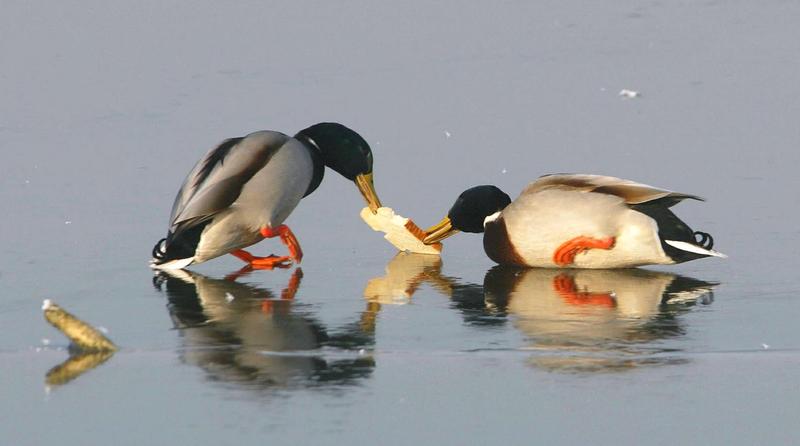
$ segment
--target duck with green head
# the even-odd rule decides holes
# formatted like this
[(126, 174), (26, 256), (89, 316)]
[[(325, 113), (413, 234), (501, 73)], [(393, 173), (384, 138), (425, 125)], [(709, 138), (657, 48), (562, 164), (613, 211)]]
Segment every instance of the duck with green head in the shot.
[[(255, 268), (268, 269), (285, 266), (302, 260), (303, 253), (293, 232), (283, 223), (302, 198), (313, 192), (322, 182), (326, 166), (354, 182), (373, 213), (381, 206), (373, 184), (373, 161), (370, 146), (358, 133), (338, 123), (319, 123), (300, 131), (293, 137), (274, 131), (257, 131), (246, 136), (227, 139), (207, 153), (188, 174), (175, 199), (170, 216), (167, 236), (156, 243), (152, 253), (151, 267), (174, 270), (231, 253)], [(264, 239), (277, 236), (288, 247), (289, 255), (256, 257), (243, 249)]]
[(459, 231), (484, 234), (484, 249), (490, 258), (500, 264), (534, 267), (575, 268), (626, 268), (652, 264), (673, 264), (706, 257), (726, 257), (713, 249), (713, 239), (710, 234), (693, 230), (668, 209), (684, 199), (703, 200), (697, 196), (669, 191), (615, 177), (579, 174), (545, 175), (529, 185), (514, 201), (497, 187), (488, 185), (474, 187), (463, 192), (443, 220), (426, 231), (425, 243), (435, 243)]

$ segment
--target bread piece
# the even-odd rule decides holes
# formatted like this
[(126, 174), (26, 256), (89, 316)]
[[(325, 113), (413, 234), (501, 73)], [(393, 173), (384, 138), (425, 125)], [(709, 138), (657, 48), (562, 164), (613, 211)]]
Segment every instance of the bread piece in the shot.
[(383, 236), (387, 240), (399, 250), (424, 254), (440, 255), (442, 247), (441, 243), (436, 243), (427, 245), (422, 242), (426, 233), (409, 219), (401, 216), (394, 213), (393, 209), (386, 207), (378, 208), (374, 215), (369, 208), (365, 207), (360, 214), (361, 217), (373, 230), (383, 232), (387, 235)]

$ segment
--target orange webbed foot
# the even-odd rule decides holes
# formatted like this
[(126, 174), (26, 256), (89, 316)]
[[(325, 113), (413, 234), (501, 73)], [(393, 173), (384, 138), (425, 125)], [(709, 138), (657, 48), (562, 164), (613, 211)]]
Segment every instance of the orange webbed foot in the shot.
[(251, 263), (251, 266), (255, 269), (264, 269), (285, 268), (289, 268), (293, 262), (291, 258), (287, 256), (279, 256), (272, 255), (268, 256), (255, 258)]
[(292, 263), (292, 259), (287, 256), (278, 256), (272, 255), (264, 257), (260, 257), (254, 256), (248, 252), (243, 250), (237, 250), (230, 253), (245, 262), (254, 269), (261, 269), (288, 268)]
[(590, 249), (611, 249), (615, 243), (615, 237), (610, 237), (602, 239), (598, 239), (584, 236), (578, 236), (564, 243), (557, 248), (553, 255), (553, 260), (556, 265), (561, 266), (566, 266), (574, 263), (575, 256)]

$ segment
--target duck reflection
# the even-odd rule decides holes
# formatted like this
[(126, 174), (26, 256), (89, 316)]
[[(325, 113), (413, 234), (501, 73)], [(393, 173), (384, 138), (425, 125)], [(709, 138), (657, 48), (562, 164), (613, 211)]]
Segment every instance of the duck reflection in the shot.
[(511, 316), (512, 324), (525, 335), (530, 348), (545, 353), (531, 357), (531, 365), (552, 370), (573, 371), (605, 371), (624, 370), (643, 365), (673, 363), (686, 361), (675, 355), (676, 351), (659, 347), (657, 341), (683, 335), (684, 330), (678, 316), (696, 304), (710, 304), (713, 300), (712, 288), (718, 284), (667, 273), (636, 269), (622, 270), (554, 270), (493, 267), (483, 279), (486, 305)]
[(524, 335), (526, 345), (523, 349), (537, 351), (530, 359), (530, 365), (550, 370), (583, 372), (627, 370), (642, 365), (684, 362), (674, 349), (659, 347), (660, 341), (685, 334), (679, 316), (697, 304), (710, 304), (713, 300), (712, 288), (718, 284), (667, 273), (637, 269), (599, 270), (529, 269), (496, 265), (485, 274), (483, 286), (461, 282), (457, 279), (442, 274), (442, 261), (438, 256), (399, 253), (386, 267), (386, 275), (369, 281), (364, 291), (366, 300), (383, 304), (408, 302), (421, 284), (426, 283), (451, 300), (453, 308), (459, 311), (466, 324), (475, 327), (494, 327), (510, 324)]
[[(249, 272), (244, 270), (222, 279), (210, 278), (195, 272), (183, 270), (156, 273), (154, 283), (159, 290), (165, 291), (168, 298), (168, 309), (185, 345), (180, 357), (184, 362), (201, 367), (215, 380), (266, 389), (351, 384), (370, 375), (375, 365), (373, 358), (354, 350), (371, 347), (374, 342), (374, 313), (369, 305), (357, 320), (332, 334), (313, 316), (310, 306), (295, 302), (294, 298), (301, 284), (302, 270), (297, 268), (279, 297), (266, 288), (234, 281)], [(321, 352), (322, 347), (336, 347), (329, 351)]]

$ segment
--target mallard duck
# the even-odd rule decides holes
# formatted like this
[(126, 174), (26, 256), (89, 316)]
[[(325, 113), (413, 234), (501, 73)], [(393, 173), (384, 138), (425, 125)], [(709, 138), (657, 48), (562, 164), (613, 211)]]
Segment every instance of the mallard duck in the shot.
[(444, 220), (426, 231), (425, 243), (437, 242), (459, 231), (484, 233), (484, 247), (488, 256), (499, 264), (538, 267), (582, 268), (624, 268), (652, 264), (673, 264), (710, 256), (726, 257), (713, 249), (713, 239), (710, 234), (693, 230), (670, 211), (670, 207), (685, 199), (703, 200), (698, 196), (668, 191), (627, 180), (607, 176), (576, 174), (545, 175), (527, 186), (513, 203), (509, 196), (495, 186), (477, 186), (462, 192)]
[[(370, 146), (358, 133), (338, 123), (320, 123), (300, 131), (293, 137), (274, 131), (257, 131), (246, 136), (227, 139), (207, 153), (188, 174), (175, 199), (170, 216), (168, 234), (153, 247), (151, 267), (165, 269), (178, 269), (230, 253), (255, 268), (267, 269), (287, 266), (292, 262), (301, 262), (303, 254), (299, 243), (290, 229), (283, 223), (302, 198), (313, 192), (323, 179), (325, 165), (356, 184), (370, 208), (375, 212), (381, 205), (373, 185), (373, 161)], [(277, 236), (288, 247), (289, 255), (257, 257), (242, 249), (264, 239)]]

